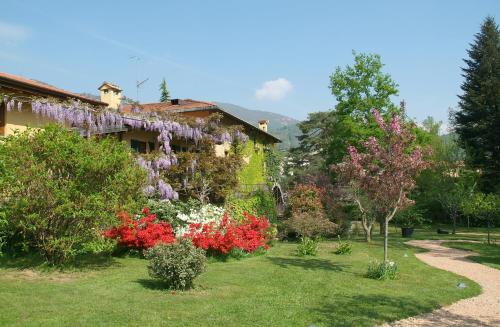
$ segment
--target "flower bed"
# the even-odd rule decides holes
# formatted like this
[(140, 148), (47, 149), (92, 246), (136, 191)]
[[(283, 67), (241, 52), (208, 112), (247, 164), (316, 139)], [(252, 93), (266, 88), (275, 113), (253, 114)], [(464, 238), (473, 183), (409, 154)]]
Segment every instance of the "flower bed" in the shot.
[(172, 229), (169, 223), (163, 222), (157, 222), (155, 214), (151, 214), (147, 208), (143, 208), (142, 214), (133, 219), (125, 212), (118, 213), (118, 216), (121, 221), (121, 225), (112, 228), (104, 232), (105, 237), (118, 240), (118, 245), (129, 248), (140, 249), (147, 249), (152, 247), (159, 243), (169, 244), (175, 242), (175, 237)]
[(241, 222), (230, 219), (226, 213), (219, 223), (211, 222), (204, 224), (199, 223), (190, 225), (189, 233), (185, 234), (184, 237), (191, 239), (194, 245), (204, 249), (210, 254), (228, 255), (233, 249), (240, 249), (247, 253), (251, 253), (260, 248), (268, 249), (269, 234), (270, 224), (264, 216), (259, 218), (245, 213), (245, 219)]

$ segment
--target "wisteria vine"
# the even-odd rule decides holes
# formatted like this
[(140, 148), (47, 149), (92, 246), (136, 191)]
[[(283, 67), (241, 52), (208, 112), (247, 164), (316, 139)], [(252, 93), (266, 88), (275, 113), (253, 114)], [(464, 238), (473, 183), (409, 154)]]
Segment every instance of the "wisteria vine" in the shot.
[[(174, 138), (194, 141), (196, 145), (204, 137), (208, 137), (216, 143), (221, 144), (226, 142), (231, 143), (235, 141), (244, 142), (248, 139), (247, 135), (237, 130), (231, 134), (228, 131), (212, 135), (207, 132), (208, 128), (203, 119), (197, 119), (195, 126), (162, 119), (155, 114), (147, 113), (142, 113), (139, 107), (134, 106), (132, 112), (135, 116), (127, 116), (121, 112), (121, 108), (114, 110), (91, 105), (78, 100), (73, 99), (61, 102), (51, 98), (29, 97), (21, 97), (9, 94), (0, 94), (0, 98), (5, 104), (7, 111), (17, 110), (21, 113), (24, 103), (31, 103), (31, 111), (35, 114), (54, 120), (59, 123), (80, 129), (87, 136), (94, 134), (100, 134), (110, 131), (122, 130), (127, 127), (133, 129), (157, 132), (160, 146), (160, 156), (152, 160), (146, 160), (142, 157), (138, 157), (138, 164), (148, 172), (148, 183), (144, 190), (147, 196), (158, 196), (162, 199), (169, 200), (177, 200), (179, 195), (168, 182), (162, 179), (160, 172), (168, 169), (173, 165), (177, 165), (177, 158), (171, 148), (171, 143)], [(196, 161), (192, 160), (191, 169), (193, 173), (196, 167)]]

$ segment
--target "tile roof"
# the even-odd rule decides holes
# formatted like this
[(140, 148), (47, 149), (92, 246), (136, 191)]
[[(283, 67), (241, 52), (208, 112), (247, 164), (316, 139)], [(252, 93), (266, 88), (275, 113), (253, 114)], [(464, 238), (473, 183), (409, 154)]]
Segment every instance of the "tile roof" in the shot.
[[(210, 102), (193, 100), (191, 99), (174, 99), (176, 100), (165, 102), (141, 104), (139, 105), (142, 112), (148, 112), (169, 111), (174, 113), (191, 112), (195, 111), (212, 110), (222, 113), (222, 114), (235, 120), (240, 124), (256, 132), (264, 135), (268, 138), (272, 139), (274, 143), (281, 143), (281, 140), (273, 135), (242, 119), (224, 110), (215, 104)], [(127, 104), (121, 106), (121, 112), (126, 113), (131, 113), (135, 105)], [(171, 104), (177, 100), (178, 104)]]
[(68, 91), (64, 90), (42, 82), (7, 73), (3, 72), (0, 72), (0, 86), (4, 86), (16, 88), (21, 88), (29, 92), (39, 93), (41, 94), (67, 98), (74, 98), (92, 104), (102, 106), (107, 106), (107, 103), (97, 100), (85, 97), (81, 95)]

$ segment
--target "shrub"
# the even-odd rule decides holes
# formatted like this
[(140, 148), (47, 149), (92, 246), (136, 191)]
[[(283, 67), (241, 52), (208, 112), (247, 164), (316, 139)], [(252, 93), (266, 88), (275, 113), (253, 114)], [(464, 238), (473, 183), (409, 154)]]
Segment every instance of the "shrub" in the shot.
[(289, 207), (291, 214), (304, 213), (314, 213), (319, 212), (323, 214), (324, 212), (324, 207), (322, 201), (322, 197), (323, 191), (318, 187), (312, 184), (299, 184), (292, 189), (289, 193)]
[(230, 219), (226, 213), (219, 223), (212, 222), (205, 224), (191, 224), (189, 233), (185, 234), (184, 237), (191, 239), (194, 245), (205, 250), (211, 255), (227, 255), (235, 248), (240, 249), (248, 253), (252, 253), (261, 248), (267, 249), (268, 247), (270, 225), (268, 221), (265, 217), (258, 218), (252, 215), (245, 214), (245, 220), (241, 221)]
[[(145, 173), (137, 166), (129, 148), (126, 144), (111, 137), (98, 140), (94, 137), (82, 138), (79, 134), (52, 124), (43, 130), (30, 130), (7, 137), (0, 142), (0, 205), (8, 220), (10, 230), (17, 235), (14, 239), (39, 251), (52, 264), (62, 262), (72, 257), (82, 245), (93, 240), (98, 236), (95, 232), (111, 225), (118, 210), (137, 208), (143, 199), (142, 189), (144, 185)], [(18, 244), (9, 244), (10, 249)]]
[(225, 212), (223, 208), (210, 204), (206, 204), (197, 209), (191, 209), (189, 213), (179, 213), (175, 220), (177, 227), (175, 232), (177, 236), (182, 236), (189, 232), (189, 225), (194, 224), (206, 224), (212, 222), (217, 223), (221, 221)]
[(157, 221), (155, 214), (151, 214), (146, 207), (142, 212), (143, 215), (138, 215), (133, 219), (125, 212), (118, 213), (118, 216), (121, 221), (121, 225), (112, 228), (104, 232), (104, 236), (108, 238), (117, 240), (119, 245), (125, 247), (138, 250), (151, 248), (159, 243), (164, 243), (166, 244), (175, 242), (175, 237), (172, 228), (167, 222)]
[(300, 256), (314, 256), (317, 254), (318, 250), (319, 243), (318, 239), (311, 238), (307, 237), (301, 237), (300, 243), (298, 244), (297, 251), (297, 255)]
[(150, 212), (155, 214), (157, 219), (168, 222), (172, 225), (173, 228), (183, 224), (177, 220), (178, 214), (188, 214), (192, 211), (198, 210), (202, 207), (202, 203), (198, 200), (190, 198), (186, 201), (172, 201), (166, 200), (148, 199), (146, 208), (149, 208)]
[(367, 277), (372, 279), (383, 280), (391, 279), (392, 280), (397, 278), (399, 274), (398, 271), (398, 267), (396, 263), (392, 261), (387, 263), (381, 262), (382, 263), (376, 262), (371, 262), (368, 268)]
[(257, 216), (266, 216), (270, 222), (276, 222), (277, 216), (276, 204), (273, 195), (269, 192), (259, 190), (247, 197), (237, 197), (233, 195), (227, 197), (224, 207), (231, 217), (244, 217), (244, 212)]
[(340, 236), (338, 236), (338, 242), (337, 247), (334, 253), (340, 255), (350, 254), (352, 251), (352, 246), (350, 242), (344, 241), (341, 240)]
[(318, 212), (314, 213), (299, 212), (294, 214), (284, 222), (284, 227), (287, 233), (294, 233), (300, 236), (312, 237), (333, 235), (335, 233), (335, 229), (336, 225), (332, 222), (323, 214)]
[(145, 256), (149, 261), (148, 269), (149, 275), (153, 278), (158, 279), (166, 283), (167, 288), (174, 289), (190, 289), (193, 285), (194, 279), (202, 273), (206, 268), (206, 263), (207, 259), (203, 250), (198, 248), (194, 247), (190, 240), (180, 238), (178, 242), (170, 244), (160, 244), (152, 248), (145, 252)]
[(394, 219), (394, 222), (397, 226), (411, 228), (419, 226), (424, 224), (429, 221), (424, 218), (423, 212), (414, 206), (413, 206), (397, 213)]

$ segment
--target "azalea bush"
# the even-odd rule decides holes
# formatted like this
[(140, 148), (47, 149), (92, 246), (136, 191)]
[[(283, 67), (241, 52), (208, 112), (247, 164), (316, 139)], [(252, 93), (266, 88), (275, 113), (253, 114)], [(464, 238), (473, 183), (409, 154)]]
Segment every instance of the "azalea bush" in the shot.
[(192, 240), (194, 245), (205, 250), (211, 255), (227, 255), (235, 249), (240, 249), (248, 253), (252, 253), (260, 249), (269, 249), (268, 243), (270, 240), (270, 222), (264, 217), (258, 218), (252, 215), (246, 214), (244, 220), (240, 221), (234, 219), (230, 219), (228, 215), (225, 214), (220, 222), (210, 222), (205, 224), (199, 223), (189, 225), (189, 233), (185, 234), (184, 237)]
[(122, 212), (118, 214), (121, 224), (104, 232), (104, 236), (108, 238), (117, 240), (119, 246), (139, 250), (151, 248), (159, 243), (167, 244), (175, 242), (175, 237), (172, 229), (169, 223), (157, 220), (155, 214), (150, 213), (148, 208), (142, 210), (142, 214), (131, 217), (127, 212)]
[(178, 213), (175, 220), (177, 227), (175, 231), (177, 236), (182, 236), (190, 231), (189, 225), (194, 224), (207, 224), (212, 222), (217, 223), (221, 221), (225, 213), (224, 208), (214, 205), (210, 204), (206, 204), (196, 209), (191, 209), (189, 213)]
[(179, 239), (177, 242), (169, 244), (159, 244), (145, 252), (145, 256), (149, 261), (148, 269), (150, 277), (163, 281), (168, 289), (190, 289), (193, 285), (194, 279), (206, 269), (206, 258), (205, 253), (202, 249), (194, 247), (190, 240), (186, 239)]

